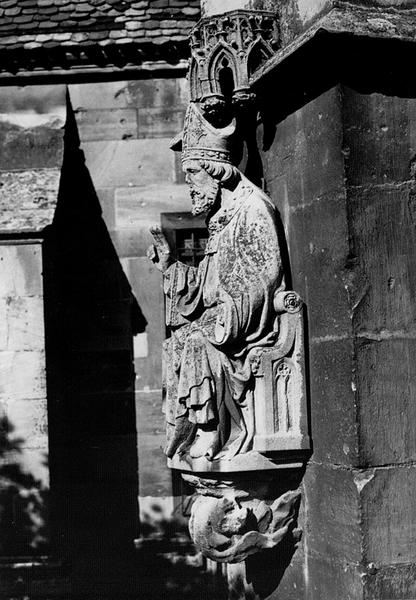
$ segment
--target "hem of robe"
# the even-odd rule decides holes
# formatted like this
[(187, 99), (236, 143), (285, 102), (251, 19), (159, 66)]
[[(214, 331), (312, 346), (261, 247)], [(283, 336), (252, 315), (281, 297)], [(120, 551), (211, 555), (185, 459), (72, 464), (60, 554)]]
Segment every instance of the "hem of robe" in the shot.
[(210, 377), (205, 377), (201, 382), (190, 387), (187, 394), (178, 394), (178, 404), (176, 414), (176, 419), (182, 418), (186, 414), (188, 414), (188, 419), (191, 423), (200, 424), (206, 424), (216, 419), (216, 413), (213, 408), (213, 404), (215, 401), (215, 395), (213, 392), (213, 385)]

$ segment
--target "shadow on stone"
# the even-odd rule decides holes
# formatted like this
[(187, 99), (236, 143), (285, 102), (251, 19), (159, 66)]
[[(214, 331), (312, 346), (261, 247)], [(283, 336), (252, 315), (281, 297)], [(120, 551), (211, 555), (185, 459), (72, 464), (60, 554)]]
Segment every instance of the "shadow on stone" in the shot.
[(286, 570), (289, 566), (294, 555), (300, 538), (301, 532), (296, 530), (300, 500), (296, 508), (296, 517), (289, 534), (285, 537), (281, 543), (273, 549), (249, 557), (246, 562), (246, 572), (247, 582), (251, 584), (257, 600), (262, 600), (269, 597), (277, 589)]
[(24, 465), (24, 440), (15, 435), (13, 426), (5, 415), (0, 420), (0, 557), (30, 557), (43, 555), (47, 552), (49, 539), (48, 524), (48, 489), (45, 484), (34, 476)]
[(67, 121), (65, 126), (64, 155), (57, 206), (53, 223), (45, 232), (44, 253), (44, 290), (51, 484), (51, 512), (54, 554), (69, 561), (74, 595), (83, 593), (85, 582), (95, 579), (102, 581), (116, 580), (130, 586), (134, 555), (133, 539), (138, 536), (138, 476), (133, 353), (133, 334), (144, 331), (146, 322), (129, 285), (101, 215), (101, 208), (81, 149), (75, 118), (68, 98)]

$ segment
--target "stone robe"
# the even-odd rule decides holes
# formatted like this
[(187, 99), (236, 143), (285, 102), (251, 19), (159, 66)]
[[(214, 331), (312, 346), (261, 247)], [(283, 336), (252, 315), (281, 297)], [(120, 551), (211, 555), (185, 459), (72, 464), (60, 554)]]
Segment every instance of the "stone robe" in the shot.
[(249, 358), (251, 348), (271, 345), (275, 341), (273, 298), (275, 293), (283, 283), (275, 211), (270, 199), (243, 176), (230, 200), (213, 215), (208, 225), (209, 237), (204, 258), (197, 269), (177, 262), (170, 266), (164, 277), (164, 290), (167, 297), (167, 321), (172, 333), (165, 346), (165, 372), (167, 439), (166, 453), (170, 458), (178, 451), (182, 454), (191, 443), (197, 427), (201, 425), (218, 429), (220, 433), (220, 447), (231, 443), (242, 431), (241, 413), (247, 394), (251, 394), (254, 384)]

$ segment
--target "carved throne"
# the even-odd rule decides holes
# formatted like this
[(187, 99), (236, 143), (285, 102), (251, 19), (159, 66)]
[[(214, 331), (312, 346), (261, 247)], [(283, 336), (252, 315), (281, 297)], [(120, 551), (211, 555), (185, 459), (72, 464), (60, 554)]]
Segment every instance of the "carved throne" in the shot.
[(254, 399), (255, 430), (252, 450), (267, 455), (289, 451), (292, 455), (309, 449), (310, 443), (308, 434), (307, 411), (304, 370), (303, 317), (304, 305), (298, 294), (292, 291), (278, 291), (273, 299), (276, 312), (274, 327), (276, 334), (276, 341), (272, 347), (254, 349), (251, 360), (253, 373), (255, 378)]

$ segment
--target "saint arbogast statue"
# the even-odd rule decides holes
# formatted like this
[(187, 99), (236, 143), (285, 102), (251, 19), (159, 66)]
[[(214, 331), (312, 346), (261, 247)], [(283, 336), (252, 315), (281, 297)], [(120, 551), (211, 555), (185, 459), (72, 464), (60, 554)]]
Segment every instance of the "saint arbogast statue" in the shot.
[(167, 299), (167, 322), (172, 334), (165, 347), (167, 443), (166, 454), (171, 458), (176, 454), (191, 461), (203, 457), (210, 461), (217, 458), (228, 459), (250, 450), (254, 433), (254, 381), (251, 362), (254, 349), (271, 346), (279, 335), (274, 326), (276, 315), (273, 305), (274, 293), (285, 288), (277, 232), (275, 211), (270, 199), (232, 164), (231, 153), (235, 128), (234, 123), (217, 130), (204, 118), (195, 104), (191, 103), (187, 113), (182, 140), (182, 162), (192, 201), (192, 214), (206, 213), (209, 236), (204, 258), (197, 268), (174, 261), (164, 236), (159, 227), (152, 228), (155, 245), (149, 249), (149, 256), (164, 275), (164, 289)]

